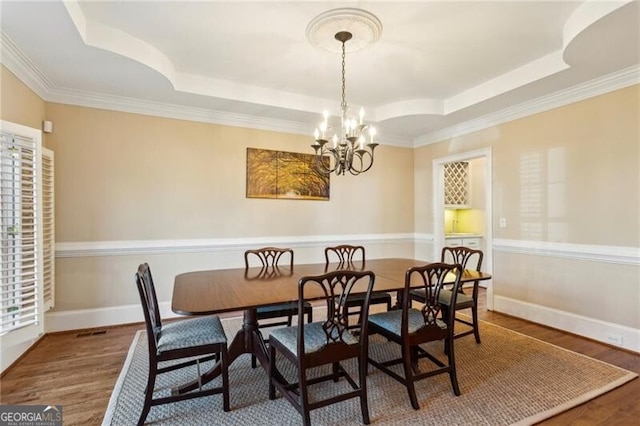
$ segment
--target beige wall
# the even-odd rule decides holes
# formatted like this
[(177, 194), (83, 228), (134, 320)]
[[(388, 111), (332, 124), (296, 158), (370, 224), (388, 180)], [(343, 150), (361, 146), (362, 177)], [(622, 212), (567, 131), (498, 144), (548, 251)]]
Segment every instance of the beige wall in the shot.
[[(45, 102), (30, 89), (19, 80), (8, 70), (2, 65), (0, 65), (0, 119), (37, 129), (41, 129), (42, 122), (45, 118)], [(45, 134), (43, 141), (46, 145), (47, 139)]]
[(56, 229), (58, 242), (166, 239), (183, 239), (413, 232), (412, 196), (412, 149), (380, 146), (373, 170), (355, 178), (348, 176), (331, 176), (331, 201), (314, 201), (249, 199), (245, 197), (246, 147), (275, 149), (311, 153), (310, 138), (305, 136), (176, 120), (57, 104), (47, 104), (47, 116), (54, 122), (55, 130), (50, 139), (50, 145), (56, 154)]
[[(432, 186), (431, 163), (433, 159), (492, 146), (493, 158), (493, 194), (494, 238), (503, 238), (638, 247), (640, 239), (639, 201), (640, 129), (640, 85), (624, 89), (456, 138), (415, 149), (416, 177), (416, 232), (433, 232), (433, 221), (431, 191)], [(498, 228), (498, 217), (507, 218), (508, 228)]]
[[(603, 95), (415, 150), (416, 233), (433, 233), (432, 190), (432, 160), (491, 146), (493, 161), (493, 238), (511, 241), (534, 241), (576, 244), (605, 249), (609, 246), (640, 248), (640, 86), (633, 86)], [(500, 253), (494, 257), (494, 295), (640, 329), (640, 269), (633, 265), (615, 265), (599, 262), (571, 261), (553, 256)], [(507, 219), (507, 228), (498, 227), (500, 217)]]
[[(246, 147), (275, 149), (311, 153), (310, 138), (305, 136), (160, 118), (148, 116), (48, 103), (47, 118), (55, 123), (49, 144), (56, 154), (56, 238), (58, 243), (82, 242), (240, 238), (273, 237), (311, 237), (322, 235), (409, 233), (413, 231), (412, 170), (413, 155), (411, 149), (379, 146), (375, 165), (369, 172), (355, 178), (350, 176), (331, 176), (331, 201), (249, 199), (245, 197)], [(138, 300), (131, 280), (137, 264), (156, 257), (144, 256), (58, 258), (56, 311), (134, 304)], [(192, 255), (160, 255), (162, 266), (151, 264), (159, 283), (161, 300), (169, 300), (173, 275), (186, 270), (220, 267), (218, 259), (231, 254), (227, 252)], [(236, 254), (238, 266), (242, 258), (240, 252)]]

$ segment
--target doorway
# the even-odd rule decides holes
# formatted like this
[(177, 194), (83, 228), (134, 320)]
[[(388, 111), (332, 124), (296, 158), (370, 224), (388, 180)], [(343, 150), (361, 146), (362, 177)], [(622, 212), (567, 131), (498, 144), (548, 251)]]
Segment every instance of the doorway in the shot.
[[(485, 208), (484, 229), (484, 258), (482, 270), (492, 274), (493, 267), (492, 230), (493, 226), (492, 209), (492, 152), (490, 147), (478, 150), (461, 153), (445, 157), (434, 159), (432, 164), (433, 176), (434, 236), (434, 253), (440, 253), (445, 243), (445, 169), (444, 165), (448, 163), (469, 161), (477, 159), (484, 159), (485, 166), (483, 187), (485, 199), (484, 204)], [(493, 309), (493, 300), (492, 279), (482, 283), (486, 286), (486, 302), (488, 311)]]

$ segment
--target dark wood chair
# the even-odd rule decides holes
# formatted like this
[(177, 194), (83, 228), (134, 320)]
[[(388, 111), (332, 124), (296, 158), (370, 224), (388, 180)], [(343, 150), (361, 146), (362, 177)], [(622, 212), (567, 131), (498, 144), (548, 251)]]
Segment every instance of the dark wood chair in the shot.
[[(478, 293), (479, 281), (475, 281), (473, 284), (471, 295), (466, 294), (461, 285), (455, 306), (455, 310), (471, 309), (471, 321), (464, 318), (456, 317), (456, 321), (472, 328), (455, 334), (455, 338), (461, 337), (474, 334), (476, 343), (481, 343), (479, 330), (478, 313)], [(444, 247), (441, 254), (441, 261), (447, 263), (461, 264), (462, 269), (467, 269), (475, 264), (475, 269), (480, 272), (483, 259), (483, 252), (480, 250), (473, 249), (462, 246)], [(451, 305), (451, 290), (443, 289), (440, 294), (441, 298), (440, 301), (446, 311)], [(420, 289), (411, 291), (410, 298), (424, 304), (425, 299), (424, 290)]]
[[(289, 273), (292, 273), (294, 260), (294, 254), (292, 249), (286, 248), (265, 247), (253, 250), (246, 250), (244, 254), (245, 266), (245, 270), (249, 272), (250, 262), (250, 258), (258, 258), (262, 268), (257, 278), (273, 277), (284, 273), (278, 267), (280, 260), (289, 257)], [(293, 316), (298, 314), (298, 306), (297, 302), (289, 302), (287, 303), (280, 303), (267, 306), (257, 307), (257, 313), (258, 327), (261, 328), (283, 326), (291, 327)], [(305, 303), (304, 307), (303, 314), (307, 315), (308, 322), (312, 322), (313, 318), (313, 306), (309, 303)], [(252, 354), (251, 367), (256, 369), (257, 363), (256, 358)], [(278, 321), (260, 322), (262, 320), (270, 320), (279, 318), (283, 320)], [(268, 342), (267, 338), (264, 342)]]
[[(453, 335), (455, 311), (450, 309), (441, 319), (442, 307), (439, 300), (445, 278), (449, 273), (448, 281), (452, 279), (451, 274), (456, 274), (452, 289), (451, 301), (455, 304), (460, 283), (461, 266), (441, 263), (432, 263), (422, 266), (409, 268), (405, 275), (405, 286), (401, 296), (401, 309), (369, 315), (369, 330), (371, 334), (378, 333), (401, 346), (402, 357), (393, 360), (379, 361), (369, 358), (370, 363), (407, 387), (411, 404), (414, 409), (419, 409), (415, 388), (416, 381), (439, 374), (448, 373), (455, 396), (460, 395), (456, 372)], [(447, 360), (446, 364), (419, 345), (434, 341), (444, 341)], [(411, 307), (410, 291), (412, 286), (419, 286), (426, 292), (426, 302), (420, 310)], [(437, 368), (420, 373), (418, 361), (422, 358), (426, 358), (433, 362)], [(388, 367), (398, 364), (403, 364), (404, 377)]]
[[(136, 274), (136, 282), (145, 318), (149, 355), (149, 369), (143, 409), (137, 425), (143, 425), (152, 406), (221, 393), (223, 397), (223, 411), (230, 411), (228, 372), (227, 341), (226, 336), (219, 318), (214, 316), (209, 316), (163, 324), (161, 320), (155, 289), (149, 265), (145, 263), (140, 265)], [(163, 373), (190, 366), (196, 365), (198, 373), (196, 378), (200, 384), (200, 362), (210, 361), (219, 363), (221, 368), (222, 386), (203, 390), (200, 385), (196, 390), (187, 393), (154, 398), (154, 388), (157, 376)], [(174, 361), (186, 358), (184, 362), (167, 364), (166, 361)]]
[[(310, 411), (325, 406), (352, 398), (359, 398), (364, 425), (370, 423), (368, 408), (366, 384), (368, 344), (368, 323), (369, 303), (375, 277), (371, 271), (338, 270), (321, 275), (304, 277), (299, 280), (299, 309), (303, 308), (307, 296), (310, 292), (316, 299), (319, 292), (323, 294), (327, 309), (327, 320), (305, 324), (300, 316), (297, 326), (277, 329), (271, 333), (269, 341), (269, 398), (273, 400), (276, 396), (276, 389), (291, 403), (302, 416), (304, 426), (310, 425)], [(332, 380), (337, 382), (342, 376), (346, 379), (352, 389), (347, 392), (324, 399), (311, 399), (308, 393), (312, 385)], [(345, 306), (341, 301), (348, 298), (355, 286), (361, 292), (366, 290), (363, 306), (360, 312), (357, 331), (349, 329), (346, 322)], [(277, 368), (276, 353), (280, 353), (297, 367), (297, 383), (291, 383), (285, 379)], [(358, 366), (358, 383), (354, 380), (342, 366), (341, 361), (357, 358)], [(331, 373), (307, 379), (307, 370), (328, 364), (332, 364)]]
[[(365, 266), (365, 248), (362, 246), (346, 245), (347, 244), (330, 247), (325, 247), (325, 263), (327, 273), (330, 263), (333, 261), (338, 263), (337, 269), (354, 269), (354, 264), (360, 262), (363, 270)], [(345, 302), (345, 314), (348, 320), (349, 315), (357, 314), (363, 305), (364, 299), (364, 294), (353, 294)], [(371, 294), (370, 305), (381, 304), (385, 304), (388, 312), (392, 306), (392, 299), (390, 294), (385, 292), (374, 292)]]

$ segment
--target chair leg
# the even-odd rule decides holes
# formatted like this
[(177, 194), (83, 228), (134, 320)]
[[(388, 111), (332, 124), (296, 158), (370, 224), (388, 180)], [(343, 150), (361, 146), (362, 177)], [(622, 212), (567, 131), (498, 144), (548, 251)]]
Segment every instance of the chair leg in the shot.
[(402, 345), (402, 353), (403, 363), (405, 378), (405, 383), (409, 396), (412, 407), (416, 410), (420, 408), (418, 403), (416, 394), (415, 389), (413, 377), (411, 354), (411, 348), (408, 348)]
[(313, 307), (310, 307), (308, 311), (308, 323), (312, 323), (313, 321)]
[(460, 393), (457, 378), (455, 359), (454, 350), (454, 339), (452, 335), (451, 337), (445, 340), (445, 342), (447, 349), (447, 353), (449, 365), (449, 374), (452, 387), (455, 395), (459, 397)]
[(143, 408), (137, 424), (141, 426), (143, 425), (150, 410), (153, 397), (153, 394), (157, 372), (155, 366), (150, 366), (149, 371), (147, 385), (145, 392), (145, 398)]
[(275, 380), (276, 364), (276, 351), (274, 346), (269, 345), (269, 369), (268, 373), (269, 379), (268, 396), (270, 400), (274, 400), (276, 398), (275, 387), (272, 380)]
[(367, 391), (366, 382), (368, 363), (366, 358), (366, 354), (359, 356), (358, 358), (359, 374), (359, 382), (361, 390), (360, 401), (362, 415), (364, 424), (370, 424), (370, 420), (368, 406)]
[(300, 369), (299, 372), (298, 388), (300, 396), (300, 403), (301, 413), (303, 417), (303, 426), (311, 426), (310, 415), (309, 403), (308, 392), (308, 388), (306, 376), (306, 372), (304, 369)]
[(475, 339), (477, 344), (481, 343), (479, 331), (478, 315), (477, 308), (477, 303), (473, 303), (475, 304), (472, 307), (472, 315), (473, 327)]
[[(227, 350), (226, 345), (220, 351), (221, 359), (221, 372), (222, 376), (223, 396), (223, 411), (227, 412), (231, 411), (230, 406), (230, 390), (228, 372), (228, 365), (229, 359)], [(217, 359), (218, 354), (216, 354)]]
[(251, 355), (251, 368), (255, 369), (257, 366), (257, 359), (255, 355)]

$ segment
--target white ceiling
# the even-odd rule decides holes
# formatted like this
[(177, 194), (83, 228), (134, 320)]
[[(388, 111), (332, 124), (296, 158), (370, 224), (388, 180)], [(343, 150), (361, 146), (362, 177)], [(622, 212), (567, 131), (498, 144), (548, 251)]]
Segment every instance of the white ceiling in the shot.
[(357, 7), (375, 14), (383, 24), (380, 40), (346, 57), (347, 101), (353, 108), (365, 107), (367, 119), (376, 123), (380, 142), (415, 147), (457, 128), (495, 116), (582, 85), (631, 73), (637, 81), (640, 45), (640, 9), (637, 1), (589, 1), (524, 1), (322, 2), (317, 1), (137, 2), (60, 1), (0, 3), (2, 62), (46, 100), (205, 121), (311, 134), (324, 109), (338, 116), (340, 99), (340, 55), (315, 48), (304, 37), (307, 24), (320, 13), (340, 7)]

